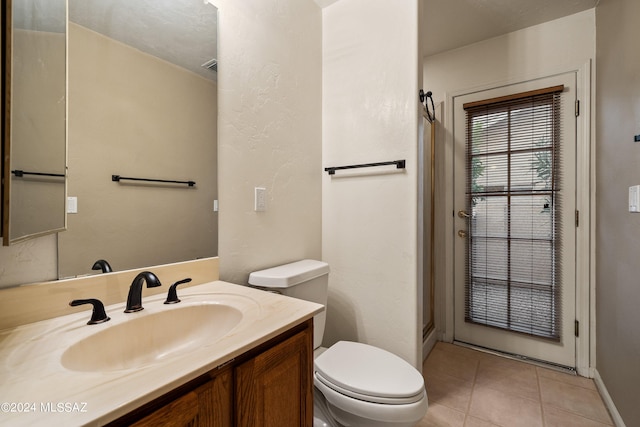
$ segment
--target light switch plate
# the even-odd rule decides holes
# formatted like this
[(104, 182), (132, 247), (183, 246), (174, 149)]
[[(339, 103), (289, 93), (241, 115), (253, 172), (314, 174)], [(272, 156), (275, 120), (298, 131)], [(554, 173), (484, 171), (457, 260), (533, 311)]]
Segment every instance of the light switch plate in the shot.
[(254, 210), (257, 212), (261, 212), (266, 211), (266, 188), (259, 187), (255, 187), (254, 190), (255, 190), (254, 205)]
[(77, 197), (67, 197), (67, 213), (70, 214), (75, 214), (78, 212)]

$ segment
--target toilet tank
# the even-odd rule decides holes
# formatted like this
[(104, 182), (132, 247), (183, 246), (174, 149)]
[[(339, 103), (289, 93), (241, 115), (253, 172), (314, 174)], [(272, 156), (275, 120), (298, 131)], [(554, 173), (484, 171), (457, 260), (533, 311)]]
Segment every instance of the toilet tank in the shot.
[(321, 261), (307, 259), (274, 267), (250, 273), (248, 283), (257, 287), (276, 291), (284, 295), (324, 305), (326, 310), (314, 316), (314, 349), (321, 345), (325, 328), (328, 291), (328, 281), (329, 265)]

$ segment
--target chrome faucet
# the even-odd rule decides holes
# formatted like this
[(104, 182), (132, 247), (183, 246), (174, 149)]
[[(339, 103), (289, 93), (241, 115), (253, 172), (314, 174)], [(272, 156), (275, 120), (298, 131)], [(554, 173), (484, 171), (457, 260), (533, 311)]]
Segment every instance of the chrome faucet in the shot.
[(138, 311), (143, 310), (142, 303), (142, 285), (145, 281), (147, 288), (149, 288), (161, 286), (161, 283), (155, 274), (149, 271), (145, 271), (138, 274), (133, 280), (129, 291), (125, 313), (137, 312)]

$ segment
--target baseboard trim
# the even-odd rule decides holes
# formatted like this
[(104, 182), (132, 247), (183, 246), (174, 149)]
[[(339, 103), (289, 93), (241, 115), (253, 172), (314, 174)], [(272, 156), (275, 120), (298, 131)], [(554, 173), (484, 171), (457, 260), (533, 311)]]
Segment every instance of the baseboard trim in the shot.
[(437, 341), (437, 338), (435, 328), (431, 328), (433, 329), (428, 333), (426, 337), (423, 341), (423, 350), (422, 348), (423, 362), (427, 357), (435, 345)]
[(602, 398), (604, 403), (607, 408), (614, 423), (616, 427), (626, 427), (626, 426), (611, 397), (597, 369), (594, 369), (594, 381), (599, 392)]

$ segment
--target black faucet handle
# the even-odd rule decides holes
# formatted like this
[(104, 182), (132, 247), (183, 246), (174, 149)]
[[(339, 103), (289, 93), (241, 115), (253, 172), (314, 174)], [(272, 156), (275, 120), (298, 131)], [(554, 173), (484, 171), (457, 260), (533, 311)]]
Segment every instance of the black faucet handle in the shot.
[(168, 293), (167, 298), (164, 304), (171, 304), (178, 303), (181, 301), (178, 297), (177, 294), (177, 286), (181, 284), (187, 283), (192, 281), (192, 279), (190, 278), (186, 278), (184, 279), (176, 282), (170, 286)]
[(86, 323), (89, 325), (98, 324), (106, 322), (110, 320), (110, 317), (107, 316), (103, 303), (97, 299), (77, 299), (69, 302), (69, 306), (77, 306), (87, 304), (92, 304), (93, 308), (91, 319)]

